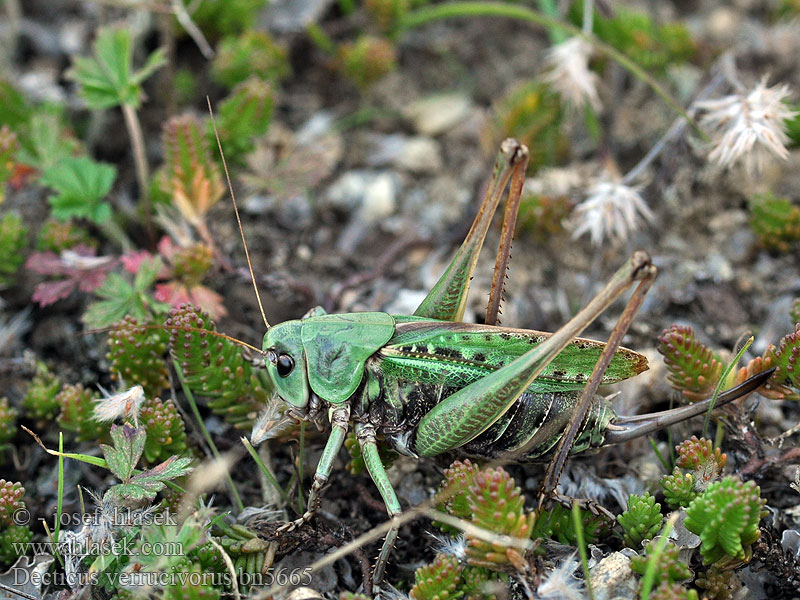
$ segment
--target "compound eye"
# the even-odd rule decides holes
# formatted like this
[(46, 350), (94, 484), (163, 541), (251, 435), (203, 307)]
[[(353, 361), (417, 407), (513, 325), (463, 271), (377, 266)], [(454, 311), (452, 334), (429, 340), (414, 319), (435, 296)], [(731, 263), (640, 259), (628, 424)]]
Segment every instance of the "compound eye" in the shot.
[(294, 366), (294, 361), (289, 355), (285, 354), (278, 355), (276, 366), (277, 372), (280, 377), (284, 377), (288, 376), (291, 372)]

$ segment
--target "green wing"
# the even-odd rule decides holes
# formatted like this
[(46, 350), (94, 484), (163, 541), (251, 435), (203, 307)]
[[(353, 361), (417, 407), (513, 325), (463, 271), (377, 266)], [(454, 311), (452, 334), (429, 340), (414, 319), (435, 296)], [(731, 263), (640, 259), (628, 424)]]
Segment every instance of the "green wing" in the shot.
[[(411, 380), (423, 383), (443, 384), (448, 387), (461, 388), (509, 363), (549, 337), (550, 333), (493, 326), (395, 317), (397, 323), (394, 335), (380, 351), (381, 367), (385, 374), (404, 380)], [(536, 393), (573, 391), (582, 389), (603, 349), (605, 343), (578, 338), (563, 350), (527, 390)], [(626, 348), (618, 348), (602, 380), (603, 384), (614, 383), (631, 377), (648, 369), (646, 357)]]
[(393, 317), (385, 313), (367, 312), (316, 316), (303, 320), (301, 336), (307, 363), (308, 379), (312, 390), (320, 397), (334, 404), (345, 402), (355, 391), (363, 377), (365, 361), (382, 347), (394, 334), (395, 322)]

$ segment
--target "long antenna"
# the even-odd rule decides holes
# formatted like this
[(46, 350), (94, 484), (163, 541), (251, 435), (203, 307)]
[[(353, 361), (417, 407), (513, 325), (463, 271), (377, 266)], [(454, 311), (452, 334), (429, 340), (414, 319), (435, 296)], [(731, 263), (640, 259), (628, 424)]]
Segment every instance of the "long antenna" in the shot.
[(215, 135), (231, 197), (234, 208), (238, 226), (243, 244), (250, 274), (257, 301), (262, 318), (267, 330), (271, 327), (266, 318), (253, 270), (248, 248), (246, 241), (234, 192), (232, 186), (226, 161), (219, 136), (209, 96), (207, 96), (207, 101), (212, 125)]
[[(265, 355), (264, 351), (246, 342), (219, 332), (202, 328), (182, 325), (137, 324), (135, 327), (163, 331), (165, 330), (170, 331), (174, 330), (181, 331), (201, 333), (228, 340), (237, 345), (251, 350), (260, 355)], [(89, 335), (107, 333), (116, 329), (116, 326), (88, 330), (81, 332), (81, 335)]]

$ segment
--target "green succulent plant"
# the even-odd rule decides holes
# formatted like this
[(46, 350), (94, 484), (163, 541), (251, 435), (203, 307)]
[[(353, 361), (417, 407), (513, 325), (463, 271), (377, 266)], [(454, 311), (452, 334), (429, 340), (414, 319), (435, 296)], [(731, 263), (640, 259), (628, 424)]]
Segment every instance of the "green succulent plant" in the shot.
[(37, 360), (36, 367), (36, 373), (29, 384), (22, 402), (22, 406), (25, 416), (37, 420), (49, 420), (54, 419), (60, 407), (56, 398), (62, 386), (60, 379), (49, 370), (45, 363)]
[(82, 384), (72, 385), (67, 383), (55, 398), (60, 408), (60, 413), (57, 419), (58, 425), (67, 431), (74, 433), (77, 441), (96, 441), (107, 437), (107, 426), (98, 422), (93, 418), (96, 399), (95, 395), (90, 391), (85, 389)]
[(196, 4), (188, 0), (182, 0), (187, 7), (192, 9), (191, 18), (204, 33), (212, 39), (217, 39), (223, 36), (237, 34), (246, 29), (251, 28), (257, 20), (258, 12), (266, 4), (266, 0), (205, 0), (201, 3)]
[(415, 582), (410, 592), (410, 597), (414, 600), (455, 600), (463, 596), (464, 592), (460, 588), (461, 582), (461, 573), (463, 568), (455, 557), (444, 554), (438, 554), (433, 562), (416, 570), (415, 575)]
[(710, 483), (720, 478), (727, 461), (727, 456), (718, 448), (714, 448), (711, 440), (692, 436), (691, 438), (682, 442), (675, 447), (678, 457), (676, 463), (678, 467), (692, 471), (694, 490), (699, 491), (704, 491)]
[(63, 251), (74, 247), (80, 245), (93, 248), (97, 246), (97, 241), (91, 237), (87, 231), (70, 221), (64, 221), (50, 220), (44, 224), (37, 237), (37, 247), (38, 251), (59, 253)]
[(713, 600), (731, 600), (734, 596), (735, 590), (741, 587), (740, 583), (732, 570), (725, 570), (713, 567), (700, 574), (699, 574), (695, 582), (696, 586), (705, 591), (703, 597)]
[[(501, 466), (482, 470), (475, 474), (468, 489), (467, 498), (472, 515), (472, 523), (484, 529), (502, 535), (518, 539), (530, 539), (536, 516), (534, 512), (526, 512), (524, 508), (525, 497), (521, 493), (514, 480)], [(516, 567), (522, 563), (522, 554), (520, 550), (497, 541), (490, 542), (467, 534), (467, 560), (470, 565), (498, 570), (505, 566)]]
[(169, 333), (161, 329), (150, 327), (146, 324), (140, 324), (137, 319), (127, 315), (109, 334), (107, 358), (110, 362), (110, 371), (113, 380), (129, 385), (138, 384), (142, 386), (147, 397), (153, 398), (169, 387), (168, 370), (165, 358), (167, 352)]
[(749, 201), (750, 221), (751, 227), (762, 245), (767, 249), (782, 252), (788, 251), (794, 243), (800, 240), (800, 206), (793, 204), (789, 198), (780, 196), (769, 192), (752, 196)]
[(5, 199), (5, 184), (12, 175), (16, 161), (16, 155), (19, 148), (19, 142), (17, 134), (5, 123), (0, 128), (0, 204)]
[(27, 244), (27, 230), (18, 214), (9, 211), (0, 220), (0, 288), (13, 284), (17, 272), (25, 259), (25, 248)]
[(232, 36), (227, 36), (221, 40), (217, 48), (217, 53), (211, 67), (211, 75), (214, 80), (221, 85), (232, 88), (251, 77), (267, 82), (277, 81), (289, 75), (291, 70), (289, 63), (287, 50), (282, 46), (274, 41), (267, 33), (253, 30), (248, 30), (240, 35)]
[(364, 6), (367, 12), (383, 31), (388, 32), (392, 31), (401, 19), (408, 11), (411, 4), (411, 0), (364, 0)]
[(759, 524), (765, 502), (760, 496), (760, 489), (753, 481), (743, 482), (731, 475), (709, 485), (703, 494), (694, 499), (686, 510), (685, 528), (701, 537), (702, 542), (700, 550), (705, 565), (714, 564), (720, 566), (738, 561), (748, 561), (751, 554), (750, 545), (760, 537)]
[[(671, 543), (667, 543), (667, 545), (663, 548), (656, 561), (655, 581), (656, 585), (662, 582), (674, 583), (692, 578), (692, 573), (684, 562), (679, 560), (680, 548)], [(651, 556), (654, 552), (657, 543), (657, 539), (652, 539), (647, 545), (645, 549), (646, 554), (638, 556), (632, 557), (631, 562), (631, 566), (632, 570), (640, 575), (644, 575), (646, 571)]]
[(706, 398), (712, 394), (722, 373), (723, 365), (714, 352), (696, 339), (693, 329), (688, 326), (672, 325), (669, 329), (665, 329), (659, 339), (658, 351), (664, 356), (664, 361), (668, 370), (668, 379), (674, 388), (682, 392), (685, 397), (690, 400), (698, 400)]
[(635, 550), (641, 549), (642, 542), (653, 538), (661, 529), (663, 521), (663, 517), (660, 511), (661, 505), (655, 502), (655, 498), (646, 492), (642, 495), (630, 495), (627, 502), (627, 509), (616, 518), (624, 531), (623, 539), (626, 545)]
[(771, 358), (771, 364), (777, 367), (777, 370), (771, 379), (796, 389), (800, 389), (800, 367), (798, 367), (798, 358), (800, 358), (800, 321), (795, 324), (795, 331), (783, 337), (778, 344), (776, 348), (771, 348), (767, 351), (767, 355)]
[(561, 158), (566, 157), (568, 150), (568, 141), (561, 128), (564, 112), (559, 96), (545, 82), (533, 81), (512, 89), (495, 104), (494, 111), (493, 138), (498, 139), (513, 137), (530, 148), (529, 172), (534, 172), (540, 167), (554, 164)]
[(364, 90), (383, 77), (395, 68), (397, 59), (395, 47), (388, 39), (367, 35), (363, 35), (353, 42), (344, 43), (337, 50), (338, 65), (342, 73), (360, 89)]
[(165, 157), (165, 162), (159, 177), (159, 186), (187, 221), (196, 228), (207, 243), (212, 239), (205, 225), (205, 217), (209, 209), (223, 197), (225, 190), (220, 169), (211, 154), (206, 134), (206, 126), (204, 122), (191, 115), (186, 114), (173, 117), (164, 124), (162, 134)]
[(697, 497), (698, 493), (695, 489), (694, 483), (694, 479), (691, 473), (683, 473), (680, 468), (676, 467), (672, 473), (661, 478), (660, 483), (668, 506), (673, 509), (677, 509), (681, 507), (688, 507), (692, 500)]
[[(472, 515), (471, 507), (468, 499), (467, 492), (473, 481), (474, 476), (480, 471), (480, 467), (467, 459), (463, 461), (457, 460), (444, 470), (444, 478), (437, 496), (437, 510), (462, 519), (470, 519)], [(434, 524), (446, 533), (461, 533), (458, 529), (446, 524), (434, 521)]]
[(25, 525), (12, 525), (4, 529), (0, 529), (0, 565), (4, 565), (9, 566), (15, 563), (21, 554), (18, 548), (24, 548), (27, 543), (31, 541), (33, 534), (29, 526)]
[[(649, 71), (662, 71), (671, 65), (679, 64), (690, 60), (698, 50), (686, 26), (678, 22), (667, 22), (660, 25), (649, 13), (616, 7), (611, 17), (595, 9), (593, 29), (598, 38), (614, 47), (638, 64)], [(582, 2), (573, 2), (570, 8), (569, 16), (572, 22), (578, 25), (582, 23), (583, 13)]]
[(654, 590), (649, 595), (650, 600), (698, 600), (699, 596), (696, 590), (688, 590), (677, 583), (671, 583), (663, 580), (660, 585)]
[(166, 460), (172, 455), (188, 455), (187, 436), (184, 422), (174, 403), (170, 398), (163, 402), (160, 398), (148, 398), (142, 406), (139, 417), (140, 421), (145, 427), (147, 436), (143, 455), (146, 462), (150, 464), (155, 464)]
[(10, 440), (14, 438), (17, 432), (17, 423), (18, 411), (10, 405), (8, 398), (4, 397), (0, 397), (0, 449), (2, 449)]
[(208, 405), (216, 413), (238, 428), (249, 429), (255, 418), (271, 396), (272, 388), (264, 369), (256, 369), (242, 357), (240, 347), (228, 340), (202, 332), (216, 330), (216, 326), (206, 313), (190, 305), (184, 305), (171, 311), (165, 326), (170, 333), (170, 353), (182, 370), (187, 385), (196, 393), (209, 399)]
[(0, 478), (0, 565), (12, 565), (20, 555), (20, 548), (32, 539), (32, 533), (28, 525), (14, 522), (20, 518), (20, 512), (26, 508), (23, 499), (26, 489), (18, 482), (12, 482)]
[[(560, 504), (554, 504), (551, 508), (538, 515), (531, 538), (550, 538), (567, 545), (577, 546), (578, 541), (571, 511)], [(587, 543), (598, 543), (612, 532), (608, 520), (589, 511), (581, 509), (580, 515), (584, 538)]]
[(0, 479), (0, 528), (8, 527), (14, 524), (14, 516), (17, 511), (25, 508), (25, 503), (22, 499), (25, 493), (25, 489), (20, 482), (12, 482), (4, 479)]
[(254, 148), (254, 139), (265, 134), (271, 124), (275, 99), (275, 92), (272, 84), (256, 77), (251, 77), (238, 84), (222, 102), (217, 115), (217, 122), (220, 139), (225, 150), (228, 161), (232, 164), (242, 162), (245, 156)]

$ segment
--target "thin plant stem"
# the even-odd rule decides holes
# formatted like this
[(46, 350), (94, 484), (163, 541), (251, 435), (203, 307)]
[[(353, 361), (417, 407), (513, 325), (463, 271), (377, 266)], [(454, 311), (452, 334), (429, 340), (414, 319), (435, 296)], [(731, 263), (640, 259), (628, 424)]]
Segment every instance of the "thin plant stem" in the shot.
[(126, 233), (112, 216), (112, 217), (97, 225), (108, 238), (118, 243), (124, 253), (128, 252), (134, 249), (133, 244)]
[(648, 561), (646, 565), (645, 573), (642, 579), (640, 596), (641, 600), (649, 600), (650, 593), (655, 583), (655, 579), (658, 561), (666, 546), (669, 540), (669, 535), (679, 515), (676, 511), (668, 520), (664, 526), (651, 556), (648, 552)]
[[(635, 166), (628, 171), (622, 179), (623, 185), (628, 185), (657, 157), (671, 141), (681, 135), (685, 129), (687, 124), (685, 120), (679, 118), (672, 124), (670, 128), (647, 153)], [(718, 73), (700, 93), (695, 97), (695, 101), (704, 99), (711, 95), (719, 86), (724, 80), (724, 74)], [(694, 112), (691, 108), (688, 112), (694, 118)]]
[(655, 441), (652, 437), (649, 437), (648, 440), (657, 458), (667, 473), (670, 472), (671, 468), (670, 464), (666, 460), (658, 449), (657, 445)]
[(336, 46), (332, 39), (325, 32), (319, 25), (313, 23), (307, 26), (306, 31), (311, 41), (321, 50), (327, 54), (332, 55), (336, 52)]
[(122, 104), (121, 107), (132, 145), (139, 195), (143, 203), (145, 225), (149, 236), (153, 237), (154, 233), (152, 221), (152, 212), (149, 191), (149, 169), (147, 161), (144, 138), (140, 122), (135, 108), (129, 104)]
[(582, 31), (584, 34), (588, 34), (592, 33), (593, 29), (594, 4), (594, 0), (584, 0), (583, 4), (582, 27)]
[(210, 60), (215, 57), (215, 52), (198, 26), (194, 23), (183, 2), (179, 0), (170, 0), (170, 5), (173, 13), (176, 19), (195, 43), (205, 59)]
[(575, 499), (572, 506), (572, 520), (581, 561), (582, 568), (584, 573), (588, 595), (590, 600), (594, 600), (594, 596), (592, 587), (588, 561), (588, 557), (584, 535), (583, 525), (581, 519), (579, 504)]
[(571, 35), (578, 36), (592, 44), (597, 50), (616, 62), (634, 76), (644, 82), (667, 104), (677, 113), (683, 117), (704, 140), (710, 139), (688, 113), (659, 82), (640, 66), (614, 47), (600, 40), (591, 33), (586, 33), (569, 23), (543, 14), (524, 6), (499, 2), (484, 2), (478, 0), (474, 1), (454, 2), (439, 5), (425, 6), (406, 15), (400, 22), (398, 29), (399, 33), (434, 21), (451, 18), (477, 17), (484, 16), (512, 18), (549, 28), (555, 28), (565, 31)]
[[(545, 15), (554, 18), (558, 18), (558, 9), (554, 0), (538, 0), (538, 4), (540, 12)], [(567, 37), (564, 31), (558, 28), (548, 28), (548, 36), (552, 44), (558, 44), (564, 41)]]
[(250, 442), (246, 437), (242, 437), (240, 440), (264, 476), (278, 493), (284, 502), (288, 502), (288, 497), (286, 491), (281, 488), (274, 475), (263, 461)]
[(707, 439), (710, 420), (713, 409), (717, 398), (724, 387), (728, 385), (727, 379), (730, 374), (753, 342), (754, 338), (751, 335), (734, 358), (726, 367), (723, 371), (712, 396), (704, 422), (702, 435)]
[(54, 531), (52, 536), (53, 544), (53, 553), (61, 566), (64, 567), (64, 561), (58, 549), (58, 543), (60, 536), (63, 508), (64, 486), (64, 475), (63, 432), (59, 431), (59, 446), (58, 469), (57, 494), (56, 521), (54, 525)]
[[(183, 371), (177, 361), (173, 359), (173, 364), (175, 368), (183, 391), (192, 410), (193, 415), (210, 450), (215, 459), (221, 460), (221, 456), (208, 431), (201, 416), (192, 392), (186, 383)], [(226, 471), (225, 476), (235, 505), (240, 514), (244, 509), (244, 506), (240, 496), (229, 472)]]

